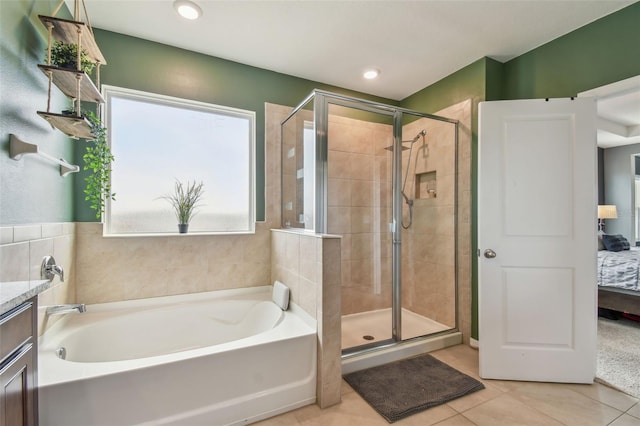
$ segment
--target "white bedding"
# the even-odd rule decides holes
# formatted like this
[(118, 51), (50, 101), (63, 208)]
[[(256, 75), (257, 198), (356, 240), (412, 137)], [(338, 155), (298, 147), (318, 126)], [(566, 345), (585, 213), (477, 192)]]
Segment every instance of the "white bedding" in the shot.
[(618, 252), (613, 252), (605, 250), (598, 251), (597, 285), (602, 286), (621, 288), (631, 290), (640, 291), (640, 285), (639, 281), (640, 277), (640, 248), (635, 247), (631, 247), (631, 249)]

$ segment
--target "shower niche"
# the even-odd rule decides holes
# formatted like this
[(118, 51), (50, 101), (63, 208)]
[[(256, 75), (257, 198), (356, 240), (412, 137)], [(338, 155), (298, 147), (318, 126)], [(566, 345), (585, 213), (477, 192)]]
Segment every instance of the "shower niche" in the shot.
[(415, 190), (416, 188), (415, 199), (437, 198), (437, 171), (428, 171), (430, 172), (417, 173), (415, 176)]
[(315, 90), (281, 123), (282, 145), (282, 227), (313, 233), (339, 235), (341, 239), (341, 298), (343, 359), (433, 336), (458, 332), (456, 229), (457, 201), (457, 121), (445, 118), (323, 91)]

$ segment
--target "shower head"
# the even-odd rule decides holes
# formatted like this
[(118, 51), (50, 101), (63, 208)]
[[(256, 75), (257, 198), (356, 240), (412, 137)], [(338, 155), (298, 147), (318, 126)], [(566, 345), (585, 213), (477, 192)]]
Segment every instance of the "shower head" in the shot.
[(413, 142), (417, 141), (420, 137), (422, 137), (426, 136), (426, 132), (427, 133), (425, 129), (423, 129), (416, 135), (412, 141)]
[[(402, 141), (403, 144), (407, 143), (412, 144), (419, 140), (420, 138), (425, 136), (427, 131), (423, 129), (411, 140)], [(391, 145), (384, 148), (384, 149), (389, 151), (393, 151), (393, 145)], [(401, 146), (403, 151), (409, 149), (409, 148), (405, 146)]]

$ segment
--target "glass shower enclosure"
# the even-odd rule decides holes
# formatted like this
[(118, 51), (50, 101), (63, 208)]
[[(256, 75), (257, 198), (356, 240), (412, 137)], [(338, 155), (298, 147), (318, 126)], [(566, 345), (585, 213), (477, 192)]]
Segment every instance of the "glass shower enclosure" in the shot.
[(341, 269), (342, 343), (343, 357), (423, 337), (457, 330), (457, 124), (454, 120), (315, 89), (282, 123), (282, 227), (298, 229), (302, 232), (341, 235)]

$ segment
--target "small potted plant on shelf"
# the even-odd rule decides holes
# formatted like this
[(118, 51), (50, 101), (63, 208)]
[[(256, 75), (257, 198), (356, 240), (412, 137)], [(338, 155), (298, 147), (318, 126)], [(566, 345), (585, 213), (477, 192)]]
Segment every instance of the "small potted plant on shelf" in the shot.
[(188, 180), (186, 185), (178, 180), (176, 180), (173, 194), (166, 195), (161, 197), (169, 202), (174, 209), (174, 212), (178, 221), (178, 227), (179, 233), (187, 233), (189, 224), (195, 213), (196, 207), (198, 206), (204, 192), (203, 187), (203, 182), (198, 183), (194, 180), (191, 184)]
[(110, 179), (111, 171), (111, 163), (115, 160), (107, 143), (106, 129), (102, 125), (100, 118), (92, 112), (88, 111), (84, 115), (91, 124), (91, 130), (94, 136), (94, 140), (89, 140), (83, 157), (84, 163), (84, 170), (90, 172), (85, 178), (86, 186), (84, 191), (85, 195), (85, 200), (89, 202), (92, 209), (96, 210), (96, 218), (100, 219), (105, 207), (105, 200), (110, 198), (115, 201), (115, 193), (111, 193), (111, 183)]
[[(77, 69), (77, 60), (78, 48), (77, 44), (69, 43), (65, 43), (58, 41), (54, 41), (51, 48), (51, 65), (62, 68)], [(81, 52), (81, 70), (88, 74), (92, 72), (95, 66), (95, 63), (91, 61), (84, 48)]]

